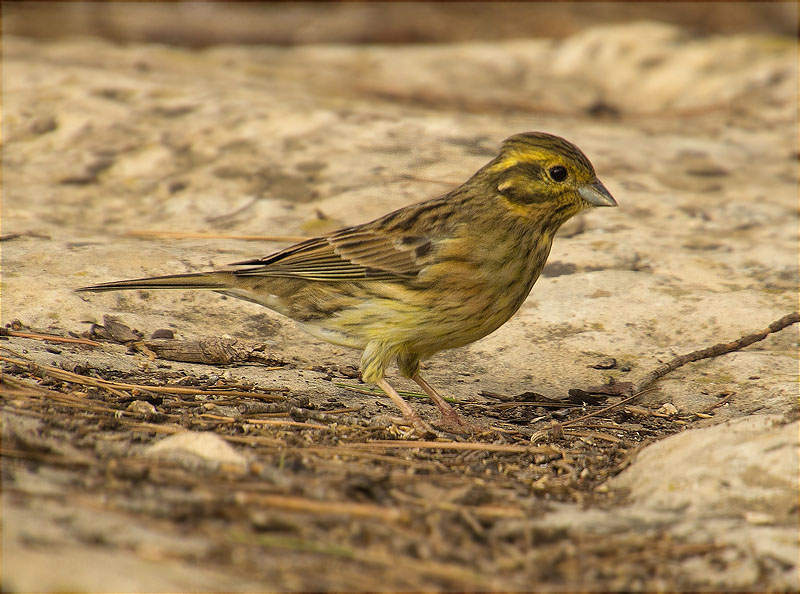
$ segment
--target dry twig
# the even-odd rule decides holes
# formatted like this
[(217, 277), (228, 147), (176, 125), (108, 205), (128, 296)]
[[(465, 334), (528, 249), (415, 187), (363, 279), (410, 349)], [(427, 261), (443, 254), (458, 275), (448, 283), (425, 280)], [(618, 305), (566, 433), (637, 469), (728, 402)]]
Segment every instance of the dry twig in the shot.
[[(774, 322), (762, 331), (743, 336), (736, 340), (725, 343), (719, 343), (710, 347), (678, 356), (647, 374), (639, 383), (634, 393), (618, 402), (569, 421), (555, 424), (548, 432), (552, 434), (556, 433), (560, 434), (564, 427), (575, 425), (589, 418), (598, 416), (610, 410), (626, 404), (654, 388), (649, 387), (663, 376), (688, 363), (729, 353), (741, 349), (766, 338), (769, 334), (777, 332), (800, 321), (800, 313), (795, 312), (785, 316)], [(545, 436), (543, 432), (537, 432), (531, 438), (532, 443)], [(724, 402), (717, 402), (710, 408), (715, 408)], [(730, 394), (725, 400), (729, 400)]]
[(24, 332), (11, 330), (4, 328), (0, 328), (0, 336), (6, 336), (32, 339), (55, 342), (66, 343), (81, 344), (91, 346), (100, 346), (100, 343), (87, 339), (68, 337), (64, 337), (40, 333)]
[(375, 518), (385, 522), (406, 521), (408, 514), (404, 511), (399, 509), (368, 504), (340, 501), (322, 501), (284, 495), (258, 494), (240, 491), (234, 494), (235, 501), (242, 505), (253, 505), (265, 508), (326, 515), (341, 515), (353, 518)]
[(393, 448), (409, 448), (432, 449), (461, 450), (484, 451), (508, 453), (560, 454), (562, 451), (551, 446), (544, 446), (536, 447), (500, 444), (469, 442), (449, 442), (415, 441), (375, 440), (360, 444), (350, 444), (350, 448), (358, 448), (371, 449), (376, 447)]
[[(48, 377), (82, 385), (92, 386), (108, 390), (119, 396), (124, 396), (118, 390), (131, 390), (144, 392), (193, 395), (244, 397), (248, 397), (272, 400), (283, 400), (285, 396), (253, 392), (226, 390), (211, 390), (185, 387), (181, 386), (156, 386), (124, 383), (89, 377), (51, 366), (40, 366), (28, 361), (0, 356), (0, 360), (23, 368), (33, 375), (41, 379)], [(281, 387), (279, 388), (259, 388), (267, 392), (287, 392), (289, 388)]]
[(754, 343), (765, 339), (769, 334), (777, 332), (800, 321), (800, 313), (793, 312), (772, 323), (766, 328), (758, 332), (743, 336), (731, 342), (719, 343), (707, 348), (690, 352), (676, 357), (647, 374), (639, 383), (634, 391), (640, 393), (663, 376), (688, 363), (722, 355), (744, 348)]

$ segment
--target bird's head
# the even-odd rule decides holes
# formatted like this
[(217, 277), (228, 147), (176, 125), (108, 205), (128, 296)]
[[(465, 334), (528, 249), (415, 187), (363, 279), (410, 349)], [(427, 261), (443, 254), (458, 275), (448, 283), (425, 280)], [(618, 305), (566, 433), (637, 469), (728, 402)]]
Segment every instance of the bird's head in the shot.
[(519, 216), (534, 218), (538, 220), (546, 219), (558, 226), (578, 212), (592, 206), (617, 206), (616, 201), (597, 178), (593, 166), (582, 152), (574, 145), (560, 137), (540, 132), (529, 132), (515, 135), (505, 140), (497, 157), (479, 172), (482, 184), (489, 184), (494, 193), (510, 211)]

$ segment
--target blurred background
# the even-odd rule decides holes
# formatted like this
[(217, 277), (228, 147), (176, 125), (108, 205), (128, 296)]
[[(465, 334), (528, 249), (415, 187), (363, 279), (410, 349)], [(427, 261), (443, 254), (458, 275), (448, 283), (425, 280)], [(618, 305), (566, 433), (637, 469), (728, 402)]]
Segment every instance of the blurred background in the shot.
[(320, 43), (428, 43), (539, 37), (565, 37), (592, 25), (640, 20), (653, 20), (680, 25), (697, 34), (763, 33), (791, 36), (798, 35), (795, 2), (550, 2), (516, 3), (512, 2), (398, 3), (336, 2), (310, 3), (279, 2), (271, 3), (205, 2), (142, 3), (134, 2), (5, 2), (3, 6), (3, 33), (38, 38), (90, 36), (122, 42), (153, 42), (190, 47), (203, 47), (225, 43), (286, 45)]

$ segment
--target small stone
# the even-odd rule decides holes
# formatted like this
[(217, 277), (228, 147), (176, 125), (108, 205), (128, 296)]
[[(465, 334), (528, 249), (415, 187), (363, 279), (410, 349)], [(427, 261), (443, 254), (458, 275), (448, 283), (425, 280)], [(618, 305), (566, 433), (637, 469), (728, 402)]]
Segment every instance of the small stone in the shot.
[(174, 339), (174, 334), (171, 329), (156, 329), (151, 335), (151, 339)]
[(360, 370), (356, 367), (352, 365), (343, 365), (336, 367), (339, 374), (347, 378), (356, 379), (360, 378)]
[(173, 180), (168, 184), (167, 189), (170, 194), (174, 194), (183, 190), (188, 187), (188, 183), (184, 181), (180, 180)]
[(42, 135), (54, 131), (58, 126), (56, 119), (50, 115), (45, 116), (40, 116), (33, 119), (28, 126), (28, 130), (31, 134), (38, 135)]
[(106, 330), (116, 342), (125, 343), (137, 341), (141, 339), (141, 336), (125, 324), (118, 319), (112, 316), (104, 315), (104, 320), (103, 325)]
[(130, 403), (126, 410), (133, 413), (143, 415), (147, 417), (155, 416), (157, 412), (156, 408), (151, 403), (141, 400), (135, 400)]
[(755, 525), (772, 525), (776, 524), (776, 518), (771, 514), (763, 512), (751, 511), (747, 511), (744, 515), (745, 520), (750, 524)]
[(664, 415), (671, 416), (678, 414), (678, 409), (671, 403), (664, 403), (656, 412)]
[(617, 363), (616, 359), (611, 357), (607, 357), (602, 359), (597, 363), (591, 366), (596, 369), (612, 369), (616, 367)]
[(187, 468), (208, 467), (217, 468), (221, 465), (238, 467), (241, 471), (245, 469), (247, 463), (246, 459), (221, 437), (211, 432), (186, 431), (174, 434), (147, 447), (144, 452), (145, 456), (170, 460)]

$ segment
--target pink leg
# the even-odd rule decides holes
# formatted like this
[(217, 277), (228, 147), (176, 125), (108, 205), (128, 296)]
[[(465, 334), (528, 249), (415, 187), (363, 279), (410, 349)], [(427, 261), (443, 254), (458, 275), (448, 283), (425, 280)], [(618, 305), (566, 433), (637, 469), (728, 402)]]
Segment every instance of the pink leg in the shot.
[(441, 415), (441, 425), (446, 429), (455, 432), (461, 433), (473, 431), (476, 429), (465, 421), (449, 403), (441, 397), (431, 385), (418, 373), (411, 377), (433, 401), (439, 410)]
[(403, 414), (406, 420), (410, 422), (421, 437), (435, 433), (432, 429), (411, 407), (384, 378), (376, 383), (393, 401)]

